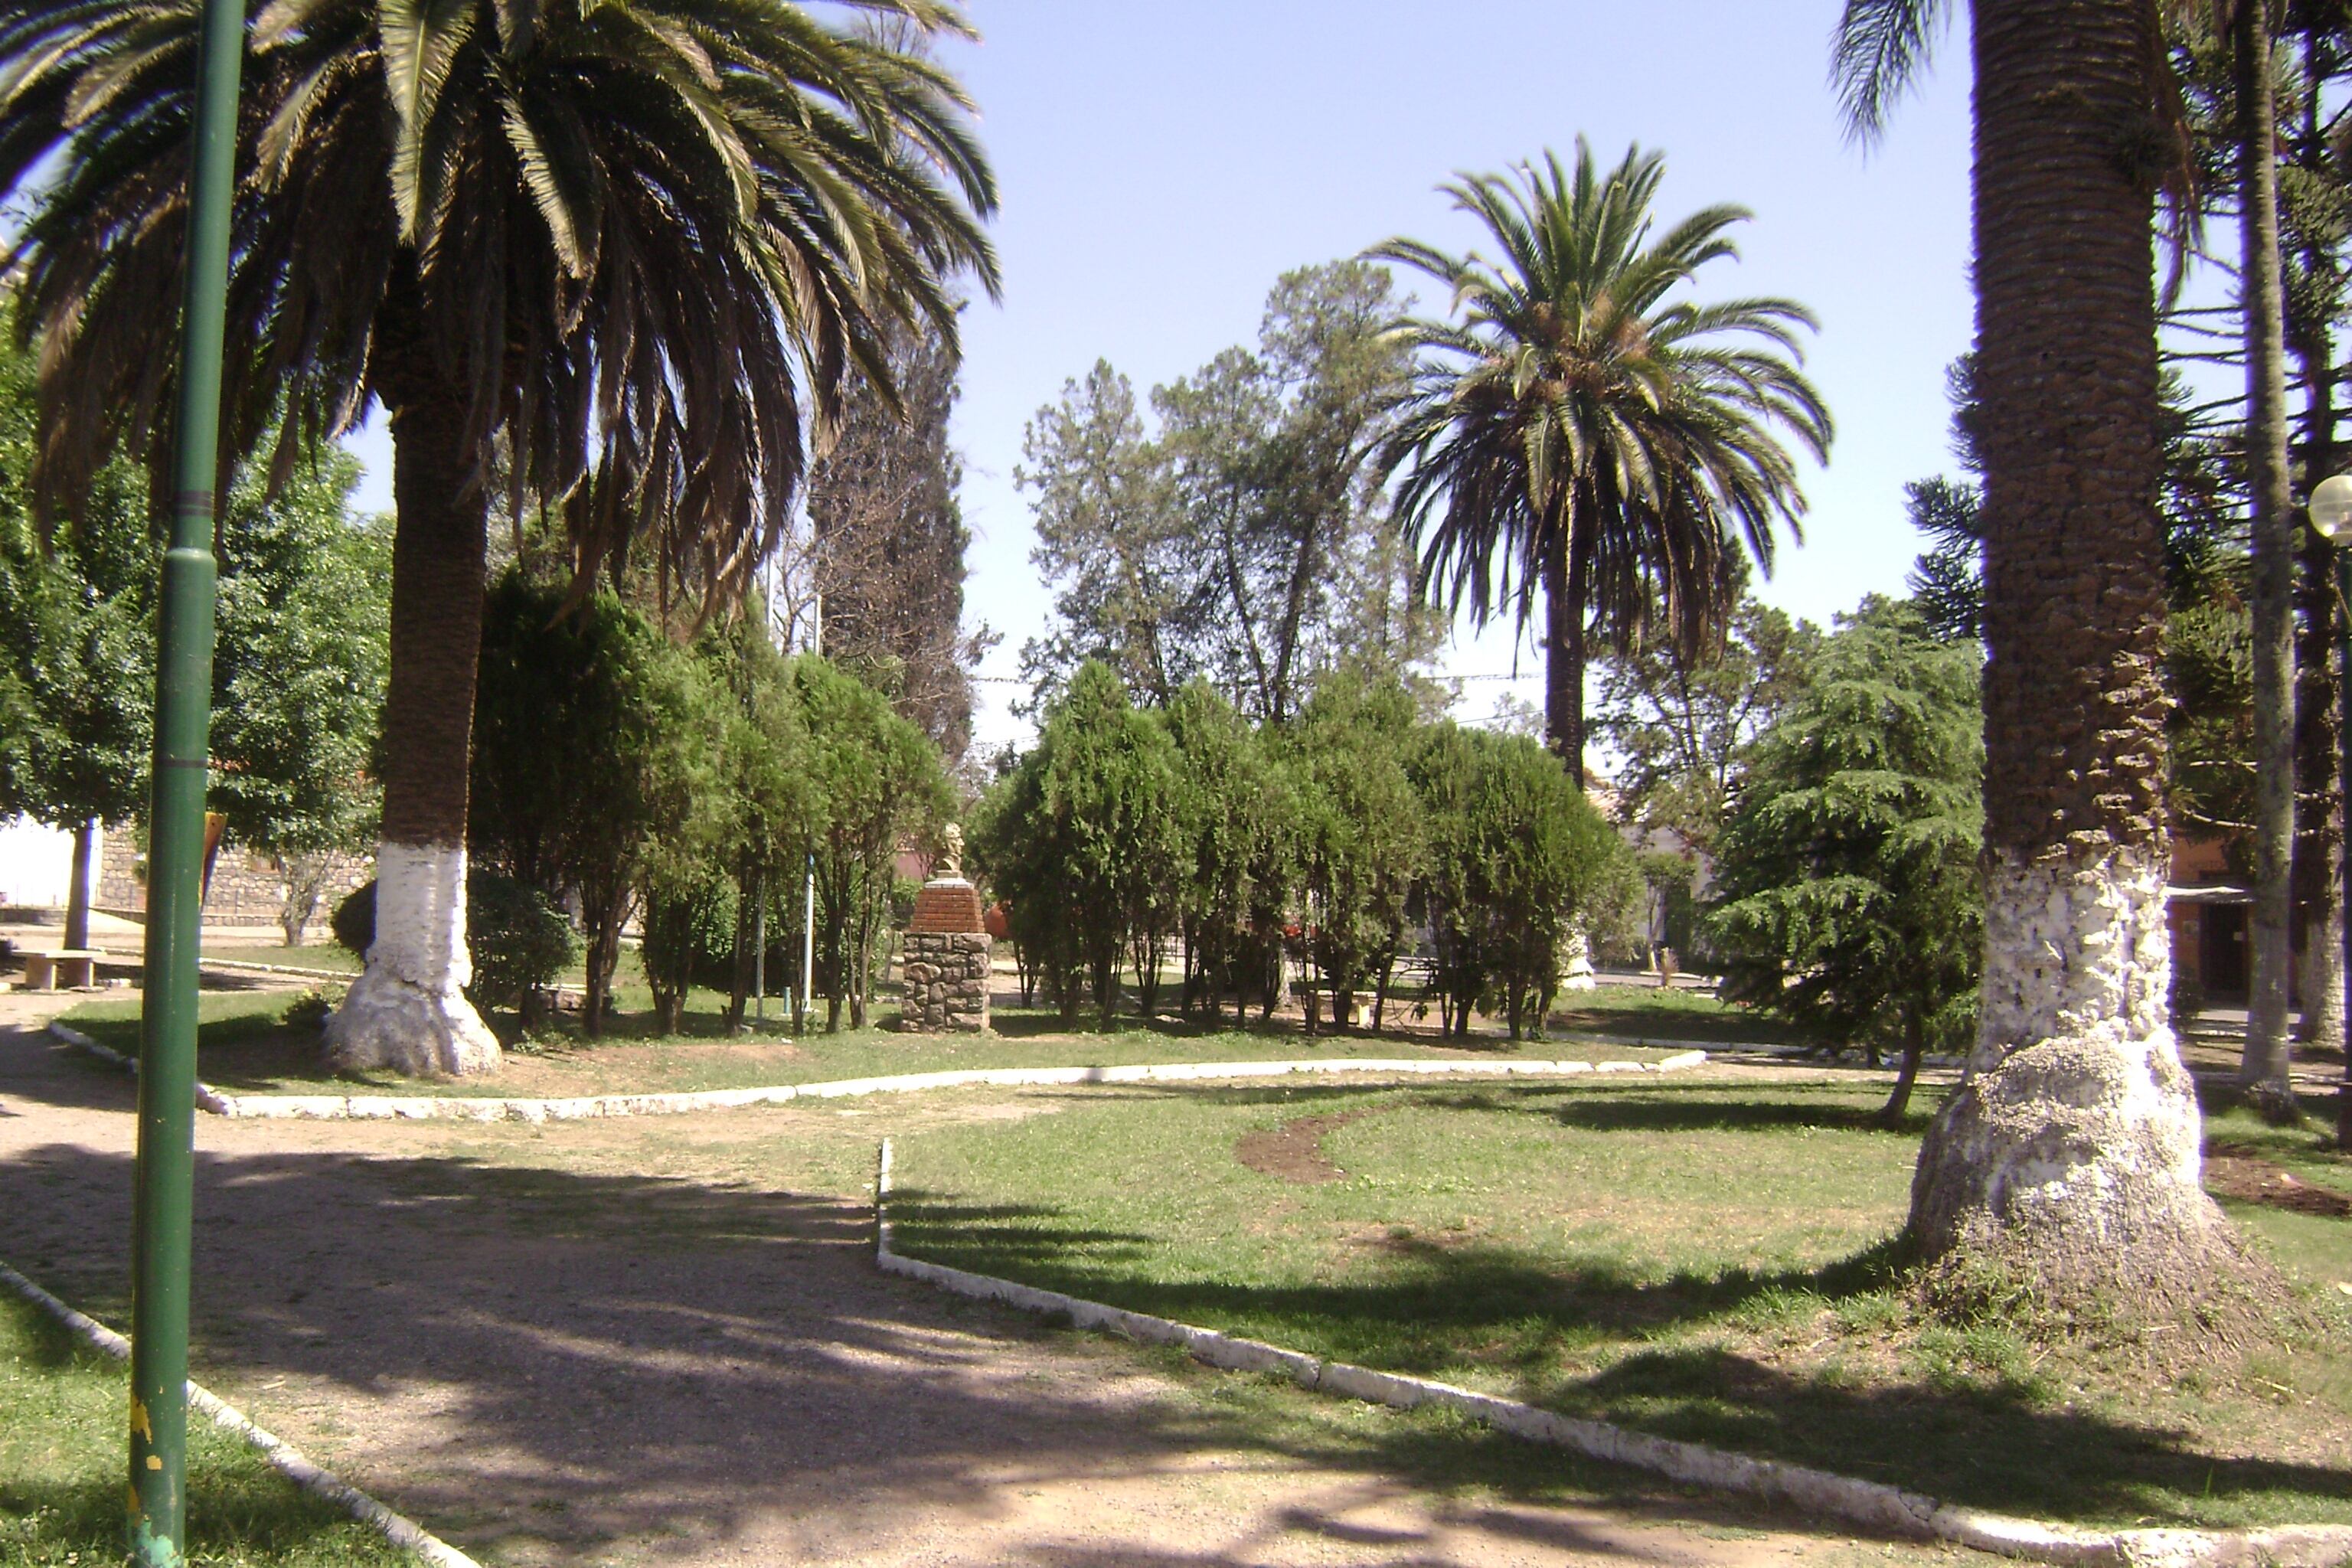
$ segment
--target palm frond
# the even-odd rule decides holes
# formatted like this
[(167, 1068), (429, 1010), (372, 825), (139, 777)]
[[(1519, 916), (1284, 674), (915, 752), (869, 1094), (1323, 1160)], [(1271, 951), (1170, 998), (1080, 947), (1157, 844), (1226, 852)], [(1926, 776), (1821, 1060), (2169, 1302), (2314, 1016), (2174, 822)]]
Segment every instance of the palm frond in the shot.
[(1866, 142), (1882, 135), (1895, 105), (1916, 84), (1951, 16), (1950, 0), (1846, 0), (1832, 36), (1830, 72), (1850, 137)]

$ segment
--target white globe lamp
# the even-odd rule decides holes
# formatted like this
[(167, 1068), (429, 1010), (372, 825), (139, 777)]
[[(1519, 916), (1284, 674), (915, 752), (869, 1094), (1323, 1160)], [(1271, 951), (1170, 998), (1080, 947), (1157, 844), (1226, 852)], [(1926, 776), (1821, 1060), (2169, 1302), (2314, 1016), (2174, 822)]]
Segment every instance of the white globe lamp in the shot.
[(2321, 480), (2312, 492), (2308, 503), (2308, 512), (2314, 527), (2331, 542), (2341, 545), (2352, 542), (2352, 476), (2337, 474)]

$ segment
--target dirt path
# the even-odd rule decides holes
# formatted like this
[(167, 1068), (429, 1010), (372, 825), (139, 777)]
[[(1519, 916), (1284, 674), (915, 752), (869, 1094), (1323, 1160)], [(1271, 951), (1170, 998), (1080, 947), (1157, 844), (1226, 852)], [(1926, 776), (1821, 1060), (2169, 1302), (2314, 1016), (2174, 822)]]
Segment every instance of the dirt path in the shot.
[[(1098, 1340), (1055, 1333), (876, 1274), (863, 1205), (835, 1194), (854, 1190), (852, 1152), (910, 1117), (1010, 1113), (975, 1099), (944, 1104), (524, 1129), (198, 1120), (197, 1373), (350, 1478), (493, 1563), (1028, 1564), (1055, 1568), (1259, 1568), (1318, 1563), (1423, 1568), (1630, 1561), (1759, 1567), (1948, 1556), (1781, 1527), (1496, 1439), (1438, 1434), (1408, 1419), (1224, 1377)], [(120, 1323), (132, 1132), (131, 1088), (15, 1025), (38, 1023), (31, 998), (0, 999), (0, 1257)]]

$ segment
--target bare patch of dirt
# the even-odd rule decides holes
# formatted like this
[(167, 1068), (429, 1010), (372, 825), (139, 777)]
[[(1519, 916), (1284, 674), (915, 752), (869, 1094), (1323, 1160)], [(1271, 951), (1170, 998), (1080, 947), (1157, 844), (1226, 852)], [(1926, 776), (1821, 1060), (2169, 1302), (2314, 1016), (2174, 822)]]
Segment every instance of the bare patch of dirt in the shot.
[(2301, 1180), (2282, 1166), (2236, 1146), (2217, 1143), (2209, 1150), (2205, 1163), (2205, 1185), (2216, 1195), (2323, 1217), (2352, 1217), (2352, 1197)]
[(1297, 1118), (1271, 1130), (1261, 1130), (1245, 1134), (1235, 1142), (1235, 1160), (1252, 1170), (1297, 1184), (1314, 1184), (1344, 1179), (1346, 1173), (1330, 1161), (1321, 1146), (1323, 1138), (1337, 1128), (1373, 1113), (1371, 1107), (1357, 1110)]

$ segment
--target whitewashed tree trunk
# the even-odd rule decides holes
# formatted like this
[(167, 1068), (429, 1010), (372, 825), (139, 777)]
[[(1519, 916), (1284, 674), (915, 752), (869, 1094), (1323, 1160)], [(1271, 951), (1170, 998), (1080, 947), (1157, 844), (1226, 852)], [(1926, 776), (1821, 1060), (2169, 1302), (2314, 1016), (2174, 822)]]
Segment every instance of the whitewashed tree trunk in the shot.
[(1591, 959), (1589, 936), (1580, 925), (1570, 929), (1563, 944), (1562, 971), (1559, 982), (1559, 991), (1567, 993), (1590, 992), (1597, 987), (1597, 977)]
[(364, 973), (326, 1025), (326, 1048), (330, 1063), (345, 1069), (386, 1069), (411, 1076), (461, 1076), (493, 1071), (501, 1064), (500, 1047), (461, 989), (471, 979), (465, 910), (466, 856), (463, 846), (414, 846), (385, 843), (380, 848), (377, 868), (375, 932)]
[(2200, 1114), (2168, 1022), (2169, 943), (2165, 899), (2167, 857), (2157, 849), (2109, 850), (2105, 858), (2032, 861), (1995, 852), (1988, 866), (1983, 1025), (1963, 1081), (1927, 1136), (1914, 1182), (1912, 1238), (1931, 1258), (1960, 1247), (2030, 1254), (2050, 1285), (2177, 1279), (2193, 1289), (2228, 1240), (2219, 1211), (2200, 1187)]

